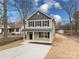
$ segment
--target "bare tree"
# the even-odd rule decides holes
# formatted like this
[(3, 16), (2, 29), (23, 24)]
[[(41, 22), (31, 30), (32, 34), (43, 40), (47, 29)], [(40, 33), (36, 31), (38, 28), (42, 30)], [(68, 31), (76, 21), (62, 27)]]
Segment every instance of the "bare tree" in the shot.
[(7, 39), (7, 0), (3, 0), (3, 17), (4, 29), (4, 39)]
[[(14, 5), (17, 10), (18, 11), (20, 16), (23, 21), (24, 25), (24, 30), (25, 28), (26, 23), (25, 20), (27, 17), (28, 12), (29, 12), (33, 6), (33, 4), (32, 0), (14, 0)], [(26, 33), (24, 31), (24, 35), (26, 39)]]
[(68, 13), (70, 24), (70, 28), (71, 32), (70, 30), (72, 36), (72, 16), (75, 11), (76, 11), (78, 6), (77, 6), (78, 4), (78, 0), (66, 0), (68, 1), (63, 1), (59, 2), (63, 9)]
[(0, 22), (3, 23), (3, 4), (1, 0), (0, 3)]

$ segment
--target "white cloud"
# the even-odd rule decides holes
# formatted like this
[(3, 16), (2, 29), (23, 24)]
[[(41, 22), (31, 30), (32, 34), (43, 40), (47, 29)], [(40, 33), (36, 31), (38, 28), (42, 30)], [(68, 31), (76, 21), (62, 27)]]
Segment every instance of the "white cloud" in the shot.
[(54, 15), (55, 14), (50, 14), (50, 17), (53, 17)]
[(61, 21), (61, 17), (58, 15), (54, 15), (54, 20), (55, 18), (56, 23), (60, 23)]
[[(44, 4), (40, 6), (40, 10), (46, 13), (47, 13), (48, 9), (49, 9), (53, 6), (58, 9), (62, 9), (61, 5), (57, 2), (53, 0), (45, 0), (45, 4)], [(39, 0), (35, 0), (37, 1)]]
[(53, 7), (51, 6), (55, 4), (51, 2), (46, 3), (48, 4), (49, 8)]
[(55, 1), (53, 0), (44, 0), (45, 4), (44, 4), (40, 6), (40, 10), (46, 13), (47, 13), (48, 9), (49, 9), (54, 5)]
[(62, 9), (61, 5), (57, 2), (54, 4), (55, 8), (60, 9)]
[(46, 13), (47, 13), (48, 9), (52, 7), (54, 5), (54, 1), (52, 0), (48, 1), (50, 0), (44, 2), (46, 2), (46, 3), (40, 6), (40, 10), (41, 10)]
[(47, 3), (45, 5), (44, 3), (41, 7), (40, 5), (40, 10), (46, 13), (47, 13), (49, 7)]
[(40, 0), (35, 0), (35, 2), (38, 2)]

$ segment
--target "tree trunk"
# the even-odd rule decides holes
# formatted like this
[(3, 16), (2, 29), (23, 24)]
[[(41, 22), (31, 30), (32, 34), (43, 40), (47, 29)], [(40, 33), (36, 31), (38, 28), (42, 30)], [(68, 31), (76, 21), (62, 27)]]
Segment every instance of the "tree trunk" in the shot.
[(70, 26), (70, 35), (72, 36), (73, 31), (72, 24), (71, 16), (69, 14)]
[(4, 13), (3, 17), (3, 21), (4, 23), (3, 22), (4, 26), (4, 39), (7, 39), (7, 0), (4, 0), (3, 3), (3, 11), (4, 11), (3, 15)]
[(77, 33), (78, 27), (78, 22), (79, 21), (75, 20), (75, 33)]
[[(26, 27), (26, 24), (25, 19), (23, 19), (24, 27), (25, 30)], [(26, 31), (24, 30), (24, 40), (26, 39)]]

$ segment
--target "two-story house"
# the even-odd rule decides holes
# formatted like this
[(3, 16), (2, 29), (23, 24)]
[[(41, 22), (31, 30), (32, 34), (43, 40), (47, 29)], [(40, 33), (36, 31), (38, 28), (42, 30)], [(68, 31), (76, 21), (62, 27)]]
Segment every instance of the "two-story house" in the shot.
[(26, 40), (30, 40), (41, 41), (47, 41), (52, 42), (52, 41), (54, 37), (55, 31), (55, 27), (54, 20), (52, 20), (52, 18), (42, 12), (38, 10), (39, 11), (37, 11), (31, 15), (31, 16), (26, 19), (26, 29), (22, 30), (26, 32), (27, 36)]

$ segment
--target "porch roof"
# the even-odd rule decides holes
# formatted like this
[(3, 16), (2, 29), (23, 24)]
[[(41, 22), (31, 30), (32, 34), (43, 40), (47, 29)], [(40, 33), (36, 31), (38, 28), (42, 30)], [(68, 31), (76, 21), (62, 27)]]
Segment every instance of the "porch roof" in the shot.
[(53, 29), (51, 28), (36, 28), (38, 29), (32, 28), (27, 28), (22, 30), (23, 31), (51, 31)]

